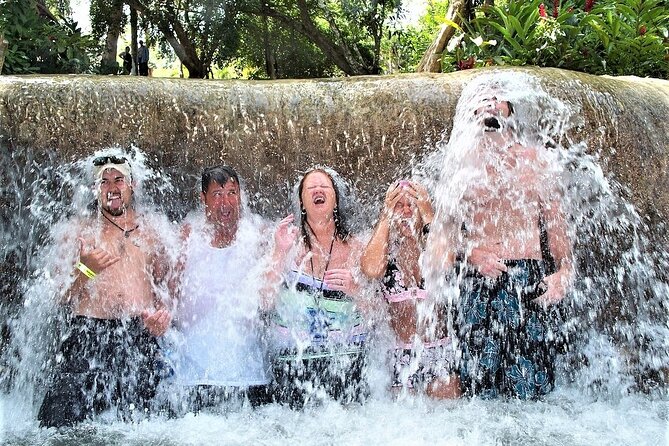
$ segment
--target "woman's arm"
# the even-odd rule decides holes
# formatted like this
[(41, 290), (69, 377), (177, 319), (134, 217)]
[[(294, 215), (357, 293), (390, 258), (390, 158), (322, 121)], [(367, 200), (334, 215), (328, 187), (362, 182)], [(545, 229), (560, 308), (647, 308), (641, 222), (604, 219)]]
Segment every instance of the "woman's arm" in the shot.
[(274, 301), (279, 288), (283, 280), (283, 275), (286, 270), (290, 252), (292, 252), (296, 242), (298, 233), (297, 227), (293, 223), (295, 217), (291, 214), (280, 221), (274, 233), (274, 245), (268, 257), (267, 262), (263, 276), (263, 285), (260, 291), (260, 307), (263, 311), (267, 311), (274, 305)]
[(380, 216), (372, 237), (362, 253), (360, 260), (360, 267), (363, 274), (369, 278), (374, 279), (380, 279), (385, 272), (388, 260), (389, 245), (390, 227), (395, 205), (401, 197), (402, 191), (402, 187), (397, 182), (393, 182), (387, 190)]

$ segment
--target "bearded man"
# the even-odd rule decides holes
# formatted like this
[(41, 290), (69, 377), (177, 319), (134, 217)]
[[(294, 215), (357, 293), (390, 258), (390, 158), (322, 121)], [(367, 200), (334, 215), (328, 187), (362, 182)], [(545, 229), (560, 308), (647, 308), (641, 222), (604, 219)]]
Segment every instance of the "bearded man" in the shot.
[(125, 157), (103, 156), (94, 159), (93, 166), (97, 196), (96, 212), (89, 217), (79, 219), (72, 224), (72, 237), (64, 240), (76, 258), (69, 284), (63, 284), (62, 302), (69, 310), (68, 327), (62, 337), (52, 381), (37, 415), (42, 427), (71, 426), (103, 411), (115, 408), (122, 419), (133, 419), (147, 412), (159, 380), (158, 366), (160, 359), (157, 337), (162, 336), (170, 325), (171, 317), (166, 304), (159, 296), (159, 290), (165, 281), (169, 267), (158, 237), (144, 218), (136, 213), (133, 200), (135, 186), (129, 161)]

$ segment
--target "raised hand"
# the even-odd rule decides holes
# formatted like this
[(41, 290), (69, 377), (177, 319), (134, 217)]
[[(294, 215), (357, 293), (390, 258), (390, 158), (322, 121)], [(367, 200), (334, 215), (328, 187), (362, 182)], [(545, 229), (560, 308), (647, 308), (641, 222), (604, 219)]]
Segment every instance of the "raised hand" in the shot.
[(434, 212), (427, 189), (419, 183), (413, 182), (409, 182), (404, 187), (406, 194), (413, 199), (420, 214), (423, 224), (427, 224), (432, 222), (434, 216)]
[(298, 235), (298, 229), (294, 224), (294, 214), (290, 214), (280, 221), (275, 231), (274, 235), (275, 245), (276, 249), (284, 252), (290, 250), (293, 246)]
[(77, 238), (78, 242), (80, 243), (79, 256), (80, 261), (95, 273), (99, 273), (108, 267), (119, 261), (120, 257), (111, 253), (103, 248), (95, 247), (94, 243), (86, 241), (84, 238)]
[(389, 187), (386, 193), (384, 201), (384, 207), (382, 215), (389, 219), (393, 216), (395, 206), (402, 196), (404, 188), (397, 182), (393, 182)]

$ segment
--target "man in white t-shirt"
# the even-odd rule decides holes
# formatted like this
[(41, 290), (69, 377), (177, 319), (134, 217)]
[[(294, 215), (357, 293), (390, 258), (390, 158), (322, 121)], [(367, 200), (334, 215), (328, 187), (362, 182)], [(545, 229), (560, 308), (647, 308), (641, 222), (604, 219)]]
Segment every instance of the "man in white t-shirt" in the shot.
[(204, 205), (204, 213), (189, 218), (182, 231), (183, 247), (178, 288), (179, 300), (175, 323), (181, 335), (180, 355), (175, 368), (175, 382), (184, 387), (188, 395), (186, 410), (196, 412), (205, 407), (216, 406), (233, 398), (241, 397), (255, 406), (269, 401), (270, 397), (267, 389), (270, 379), (261, 332), (258, 270), (261, 268), (262, 248), (261, 226), (257, 217), (243, 210), (238, 174), (229, 166), (216, 166), (203, 171), (201, 199)]

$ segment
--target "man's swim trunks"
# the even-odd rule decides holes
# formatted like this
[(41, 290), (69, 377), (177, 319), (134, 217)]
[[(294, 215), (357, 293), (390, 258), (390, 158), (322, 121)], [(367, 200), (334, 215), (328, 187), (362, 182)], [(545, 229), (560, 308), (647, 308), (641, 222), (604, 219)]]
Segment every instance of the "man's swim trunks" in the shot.
[(508, 269), (497, 279), (486, 278), (475, 272), (468, 273), (463, 280), (461, 287), (461, 299), (456, 323), (462, 356), (460, 366), (463, 394), (478, 395), (484, 398), (493, 398), (501, 394), (527, 399), (536, 398), (551, 391), (554, 385), (554, 366), (555, 348), (547, 321), (548, 316), (545, 310), (532, 301), (544, 292), (544, 263), (539, 260), (508, 260), (504, 262)]
[(98, 319), (75, 315), (71, 321), (67, 335), (60, 347), (52, 382), (39, 411), (38, 418), (42, 427), (71, 426), (106, 410), (114, 408), (122, 419), (128, 420), (143, 415), (155, 393), (159, 378), (156, 369), (159, 358), (159, 349), (156, 339), (147, 331), (139, 318), (125, 319)]

